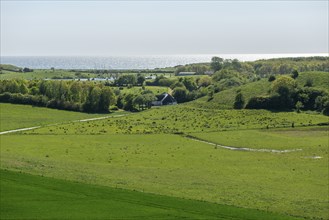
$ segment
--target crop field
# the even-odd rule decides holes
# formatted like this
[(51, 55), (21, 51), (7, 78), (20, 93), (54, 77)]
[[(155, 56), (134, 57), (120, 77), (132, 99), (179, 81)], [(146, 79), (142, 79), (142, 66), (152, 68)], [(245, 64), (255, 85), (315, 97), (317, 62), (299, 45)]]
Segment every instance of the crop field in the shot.
[(84, 119), (101, 117), (110, 116), (117, 114), (122, 114), (124, 113), (106, 114), (89, 114), (85, 113), (77, 112), (64, 111), (46, 108), (29, 106), (30, 105), (20, 105), (14, 104), (0, 103), (0, 131), (4, 131), (8, 130), (38, 126), (71, 121)]

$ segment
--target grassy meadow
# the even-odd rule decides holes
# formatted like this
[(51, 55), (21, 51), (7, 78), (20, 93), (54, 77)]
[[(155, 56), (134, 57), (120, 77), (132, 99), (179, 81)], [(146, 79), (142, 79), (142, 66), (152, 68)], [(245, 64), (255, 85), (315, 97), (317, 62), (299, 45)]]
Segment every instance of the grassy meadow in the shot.
[(314, 114), (290, 112), (273, 112), (265, 110), (220, 110), (195, 108), (188, 105), (180, 105), (176, 106), (167, 106), (159, 108), (153, 108), (149, 110), (138, 113), (131, 114), (125, 117), (89, 122), (82, 124), (78, 122), (74, 123), (69, 123), (51, 127), (47, 127), (27, 132), (35, 134), (126, 134), (138, 134), (161, 133), (181, 133), (188, 134), (196, 132), (205, 132), (231, 130), (260, 129), (267, 128), (275, 128), (292, 127), (292, 123), (296, 127), (315, 125), (328, 122), (328, 117), (320, 114)]
[[(1, 194), (0, 207), (2, 219), (39, 219), (42, 215), (42, 219), (149, 219), (180, 219), (184, 218), (191, 219), (244, 219), (245, 216), (249, 216), (255, 219), (298, 219), (296, 218), (254, 210), (216, 204), (192, 200), (186, 200), (178, 198), (138, 192), (114, 188), (91, 185), (74, 182), (24, 174), (15, 172), (0, 170), (1, 174)], [(13, 208), (18, 212), (12, 213)], [(24, 202), (28, 199), (29, 202)]]
[[(273, 215), (283, 215), (273, 219), (283, 219), (290, 216), (305, 218), (328, 218), (328, 184), (327, 180), (328, 166), (328, 145), (327, 141), (328, 128), (316, 124), (328, 122), (328, 117), (322, 115), (290, 112), (273, 112), (262, 110), (221, 110), (194, 108), (187, 105), (179, 105), (152, 109), (139, 113), (130, 114), (124, 117), (110, 118), (94, 121), (72, 122), (73, 118), (69, 117), (59, 125), (46, 126), (30, 131), (1, 135), (1, 168), (4, 169), (45, 176), (68, 181), (73, 181), (86, 187), (107, 187), (127, 189), (147, 193), (184, 199), (191, 202), (204, 201), (215, 207), (213, 213), (220, 212), (213, 218), (232, 219), (258, 219), (271, 219)], [(200, 206), (201, 216), (185, 214), (183, 206), (177, 205), (169, 212), (148, 208), (134, 207), (136, 203), (142, 205), (143, 201), (127, 205), (131, 213), (147, 218), (148, 214), (138, 215), (145, 208), (145, 212), (164, 213), (171, 215), (181, 214), (176, 218), (211, 218), (207, 208)], [(224, 145), (262, 149), (290, 149), (301, 148), (301, 151), (282, 153), (232, 151), (188, 138), (184, 135), (191, 135), (200, 139)], [(243, 211), (251, 209), (257, 214), (243, 214), (237, 217), (228, 216), (220, 207), (231, 209), (238, 207)], [(129, 214), (110, 205), (118, 212), (118, 218), (130, 218)], [(18, 105), (25, 114), (36, 111), (31, 107)], [(14, 105), (1, 105), (1, 110), (12, 111)], [(37, 108), (41, 111), (38, 115), (49, 115), (49, 109)], [(8, 114), (1, 114), (1, 121), (9, 121)], [(77, 207), (94, 207), (86, 201)], [(24, 218), (33, 218), (34, 214), (26, 211)], [(72, 113), (78, 118), (81, 113), (61, 111), (63, 114)], [(49, 218), (60, 217), (55, 213), (49, 212)], [(16, 114), (16, 120), (24, 118), (24, 114)], [(6, 216), (16, 216), (8, 210)], [(100, 218), (107, 213), (99, 211)], [(20, 209), (27, 209), (22, 203)], [(154, 214), (157, 216), (167, 218), (161, 214)], [(141, 193), (137, 197), (149, 195)], [(293, 121), (295, 128), (290, 127)], [(13, 194), (14, 189), (8, 189)], [(199, 206), (191, 204), (190, 207)], [(77, 214), (72, 213), (72, 218)], [(232, 211), (239, 214), (240, 211)], [(17, 122), (16, 127), (21, 125)]]
[(28, 105), (21, 105), (4, 103), (0, 103), (0, 131), (5, 131), (15, 129), (31, 127), (45, 125), (61, 123), (66, 122), (91, 118), (104, 117), (109, 116), (113, 116), (117, 114), (125, 114), (121, 112), (109, 114), (90, 114), (78, 112), (63, 111), (59, 110), (39, 107), (35, 107)]
[(55, 71), (49, 70), (43, 70), (35, 69), (37, 70), (33, 70), (33, 72), (14, 72), (6, 70), (2, 70), (2, 74), (0, 74), (0, 80), (17, 79), (23, 79), (27, 80), (38, 79), (42, 79), (63, 78), (72, 78), (70, 79), (77, 78), (83, 76), (83, 78), (93, 78), (97, 77), (97, 74), (93, 73), (82, 73), (78, 75), (75, 72), (67, 70), (53, 70)]

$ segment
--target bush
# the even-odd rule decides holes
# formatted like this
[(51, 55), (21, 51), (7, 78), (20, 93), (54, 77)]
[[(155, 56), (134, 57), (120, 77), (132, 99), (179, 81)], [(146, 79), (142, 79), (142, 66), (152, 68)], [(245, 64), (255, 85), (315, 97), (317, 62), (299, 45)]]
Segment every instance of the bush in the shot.
[(271, 75), (268, 80), (270, 82), (275, 81), (273, 80), (277, 80), (276, 79), (275, 75)]

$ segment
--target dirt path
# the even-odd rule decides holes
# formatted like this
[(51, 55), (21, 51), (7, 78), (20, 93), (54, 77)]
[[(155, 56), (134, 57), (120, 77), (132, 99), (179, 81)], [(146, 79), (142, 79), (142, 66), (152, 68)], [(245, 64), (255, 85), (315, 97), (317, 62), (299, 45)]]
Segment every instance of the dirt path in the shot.
[(196, 141), (204, 143), (218, 147), (230, 150), (239, 151), (245, 151), (258, 152), (262, 152), (279, 153), (287, 153), (291, 152), (302, 151), (302, 149), (296, 149), (284, 150), (266, 149), (260, 149), (236, 147), (220, 145), (215, 143), (203, 140), (198, 139), (193, 137), (187, 136), (186, 138)]
[[(43, 127), (52, 126), (58, 125), (60, 123), (55, 123), (57, 124), (52, 124), (40, 126), (36, 126), (32, 127), (24, 128), (17, 129), (5, 131), (0, 132), (0, 135), (11, 133), (13, 133), (23, 131), (31, 130)], [(94, 118), (84, 119), (72, 121), (73, 122), (84, 122), (91, 121), (100, 120), (108, 118), (113, 118), (127, 116), (125, 115), (116, 115), (114, 116), (109, 116)]]

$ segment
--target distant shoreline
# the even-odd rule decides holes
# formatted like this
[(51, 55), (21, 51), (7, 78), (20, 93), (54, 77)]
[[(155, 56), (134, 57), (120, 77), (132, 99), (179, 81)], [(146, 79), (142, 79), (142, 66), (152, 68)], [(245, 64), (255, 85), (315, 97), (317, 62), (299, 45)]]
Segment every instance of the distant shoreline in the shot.
[(210, 62), (211, 57), (218, 56), (227, 59), (237, 59), (240, 61), (252, 61), (264, 59), (282, 58), (311, 57), (319, 56), (324, 57), (328, 57), (329, 53), (285, 53), (283, 54), (224, 54), (186, 55), (145, 55), (139, 56), (135, 55), (131, 56), (1, 56), (1, 64), (11, 64), (16, 66), (33, 68), (34, 69), (49, 69), (53, 67), (57, 69), (132, 69), (150, 69), (171, 67), (193, 63), (197, 63)]

